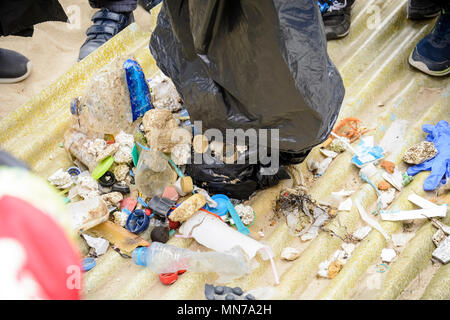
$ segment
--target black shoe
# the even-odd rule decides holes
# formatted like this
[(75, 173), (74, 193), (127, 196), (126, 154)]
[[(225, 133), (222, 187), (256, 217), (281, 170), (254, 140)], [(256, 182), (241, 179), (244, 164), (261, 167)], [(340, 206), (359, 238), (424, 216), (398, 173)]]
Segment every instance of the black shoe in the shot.
[(407, 18), (412, 19), (425, 19), (434, 17), (439, 15), (441, 9), (440, 5), (436, 4), (431, 0), (408, 0), (407, 11)]
[(139, 5), (141, 5), (146, 11), (150, 12), (152, 8), (153, 8), (158, 5), (158, 4), (162, 2), (162, 0), (139, 0)]
[(350, 15), (351, 9), (355, 2), (355, 0), (319, 0), (318, 3), (321, 11), (325, 29), (326, 36), (327, 40), (336, 39), (344, 37), (349, 33), (350, 27)]
[(88, 55), (106, 42), (121, 31), (130, 24), (134, 22), (134, 17), (132, 12), (128, 13), (119, 13), (113, 12), (107, 9), (101, 9), (93, 15), (91, 20), (95, 23), (86, 30), (87, 39), (80, 49), (78, 61), (82, 60)]
[(31, 71), (32, 64), (26, 57), (19, 53), (14, 51), (0, 48), (0, 83), (15, 83), (21, 81), (25, 79), (30, 75)]

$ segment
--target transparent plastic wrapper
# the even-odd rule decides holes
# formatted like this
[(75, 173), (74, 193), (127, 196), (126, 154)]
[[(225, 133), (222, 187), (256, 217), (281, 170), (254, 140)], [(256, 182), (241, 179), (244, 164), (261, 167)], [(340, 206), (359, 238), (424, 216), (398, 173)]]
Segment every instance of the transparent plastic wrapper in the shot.
[(67, 209), (71, 217), (74, 229), (81, 232), (89, 229), (107, 220), (109, 216), (108, 208), (105, 202), (99, 197), (92, 197), (81, 201), (70, 203), (67, 205)]
[(83, 131), (104, 134), (110, 134), (115, 135), (123, 131), (128, 132), (133, 119), (130, 99), (125, 72), (122, 65), (124, 60), (123, 58), (117, 58), (110, 64), (105, 66), (96, 73), (89, 82), (85, 91), (80, 101), (81, 107), (79, 115), (79, 123)]
[(138, 189), (145, 197), (150, 198), (156, 195), (162, 194), (165, 188), (173, 183), (176, 177), (169, 164), (167, 159), (159, 151), (148, 150), (142, 149), (135, 173), (135, 182)]
[(139, 248), (133, 251), (133, 260), (136, 264), (149, 267), (152, 271), (159, 274), (164, 273), (173, 273), (181, 270), (185, 270), (195, 272), (216, 272), (219, 276), (217, 283), (226, 283), (250, 273), (250, 269), (249, 264), (244, 252), (238, 247), (234, 247), (230, 250), (224, 253), (214, 252), (196, 252), (188, 249), (180, 248), (158, 242), (154, 242), (148, 247)]
[(82, 132), (77, 131), (73, 129), (68, 129), (64, 135), (63, 143), (65, 150), (78, 160), (83, 164), (92, 172), (95, 168), (97, 166), (96, 155), (91, 153), (87, 152), (88, 144), (90, 140), (87, 135)]

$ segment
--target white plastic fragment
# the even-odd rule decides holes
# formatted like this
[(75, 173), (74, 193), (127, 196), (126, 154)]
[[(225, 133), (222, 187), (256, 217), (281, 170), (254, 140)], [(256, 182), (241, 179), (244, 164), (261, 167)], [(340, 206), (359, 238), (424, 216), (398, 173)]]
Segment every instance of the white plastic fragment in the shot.
[(382, 209), (386, 209), (389, 205), (394, 200), (395, 196), (395, 189), (393, 188), (391, 188), (385, 191), (380, 191), (380, 195), (379, 197), (381, 201), (382, 206)]
[(352, 200), (353, 199), (349, 198), (347, 199), (341, 203), (340, 204), (338, 208), (339, 211), (350, 211), (352, 208)]
[(390, 174), (386, 172), (383, 173), (382, 177), (387, 181), (399, 191), (401, 191), (402, 187), (403, 179), (402, 174), (396, 167), (395, 170), (393, 174)]
[(403, 233), (393, 234), (392, 235), (392, 240), (393, 244), (397, 247), (403, 247), (414, 237), (414, 233), (407, 233), (401, 232)]
[(111, 193), (104, 194), (101, 196), (104, 201), (108, 204), (114, 205), (115, 206), (119, 206), (119, 203), (122, 199), (123, 201), (123, 195), (119, 192), (109, 192)]
[(281, 258), (288, 261), (292, 261), (296, 259), (300, 256), (300, 252), (296, 249), (291, 247), (287, 247), (285, 248), (284, 248), (281, 254)]
[[(236, 246), (241, 247), (247, 254), (251, 260), (258, 252), (262, 253), (262, 257), (266, 259), (268, 258), (261, 249), (270, 248), (245, 235), (230, 227), (221, 220), (206, 213), (200, 211), (183, 223), (179, 230), (179, 232), (186, 236), (191, 236), (199, 243), (213, 250), (220, 252), (225, 252)], [(273, 253), (269, 253), (272, 257)]]
[(68, 196), (69, 199), (73, 199), (77, 194), (84, 199), (91, 197), (96, 197), (100, 194), (97, 181), (90, 175), (89, 171), (84, 171), (77, 176), (76, 186), (71, 189)]
[(279, 284), (279, 280), (275, 264), (273, 260), (274, 255), (271, 248), (241, 233), (235, 229), (229, 226), (221, 220), (209, 214), (200, 211), (183, 223), (179, 230), (181, 234), (194, 238), (199, 243), (210, 249), (220, 252), (227, 252), (235, 247), (239, 247), (246, 253), (249, 260), (253, 259), (258, 252), (264, 260), (270, 260), (276, 284)]
[[(350, 211), (352, 203), (350, 198), (346, 200), (345, 198), (351, 195), (354, 191), (341, 190), (337, 192), (332, 192), (330, 198), (330, 205), (333, 207), (338, 208), (338, 210), (344, 210), (344, 212), (349, 205), (350, 207)], [(345, 208), (341, 209), (341, 205), (345, 206), (343, 207)], [(345, 204), (342, 203), (345, 202)]]
[(96, 238), (97, 237), (92, 237), (86, 234), (82, 234), (86, 241), (89, 246), (90, 247), (95, 249), (95, 252), (98, 257), (106, 252), (109, 246), (109, 241), (100, 237)]
[(435, 247), (439, 247), (440, 243), (444, 240), (445, 240), (446, 236), (444, 232), (440, 229), (439, 229), (433, 234), (432, 239), (433, 243), (437, 246)]
[(344, 251), (347, 255), (349, 257), (350, 257), (356, 247), (355, 244), (351, 243), (349, 243), (343, 242), (341, 246)]
[(73, 181), (70, 174), (62, 169), (63, 168), (60, 168), (48, 178), (48, 181), (53, 185), (61, 189), (64, 189), (70, 187), (73, 183)]
[(439, 206), (433, 203), (434, 202), (429, 201), (422, 197), (414, 193), (412, 193), (408, 196), (408, 200), (420, 207), (424, 209), (435, 208)]
[(376, 174), (377, 173), (377, 169), (373, 163), (369, 163), (360, 169), (360, 172), (365, 175), (369, 178)]
[(329, 157), (323, 160), (319, 163), (317, 171), (317, 175), (319, 175), (320, 176), (324, 174), (328, 167), (331, 163), (333, 159)]
[(326, 149), (322, 148), (321, 147), (320, 152), (326, 157), (335, 158), (338, 154), (338, 153), (331, 150)]
[(382, 219), (389, 221), (397, 221), (417, 219), (425, 219), (433, 217), (446, 217), (447, 207), (445, 203), (444, 205), (438, 206), (434, 208), (414, 210), (403, 211), (391, 212), (382, 210), (380, 213)]
[(326, 260), (319, 264), (318, 276), (324, 278), (328, 278), (328, 268), (332, 261)]
[(368, 215), (365, 210), (359, 202), (357, 202), (356, 205), (363, 221), (364, 221), (372, 227), (381, 233), (388, 242), (390, 239), (389, 235), (386, 232), (377, 221), (370, 217)]
[(397, 119), (392, 122), (389, 128), (385, 133), (379, 144), (383, 149), (387, 153), (391, 153), (397, 150), (401, 150), (405, 142), (404, 138), (409, 127), (410, 123), (407, 120)]
[(369, 226), (365, 226), (358, 229), (353, 233), (352, 237), (360, 241), (364, 239), (369, 233), (372, 229), (373, 228)]
[(444, 264), (447, 264), (450, 260), (450, 236), (447, 236), (447, 238), (441, 242), (437, 248), (433, 251), (432, 256), (437, 259)]
[(384, 248), (383, 250), (382, 248), (381, 257), (382, 261), (385, 262), (389, 263), (393, 261), (397, 254), (396, 254), (395, 250), (391, 249)]

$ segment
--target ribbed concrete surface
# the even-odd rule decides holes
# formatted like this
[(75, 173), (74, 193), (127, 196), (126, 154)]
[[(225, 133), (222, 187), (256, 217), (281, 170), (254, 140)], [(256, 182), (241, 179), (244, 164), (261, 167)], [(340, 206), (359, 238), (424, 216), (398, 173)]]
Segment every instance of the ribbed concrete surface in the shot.
[[(329, 53), (337, 65), (345, 82), (346, 95), (339, 119), (351, 116), (360, 118), (379, 142), (390, 128), (403, 120), (408, 121), (407, 131), (385, 158), (396, 163), (402, 171), (407, 168), (401, 161), (402, 154), (409, 145), (424, 140), (421, 124), (434, 123), (442, 119), (449, 120), (450, 108), (450, 78), (432, 78), (412, 69), (406, 59), (417, 42), (432, 29), (435, 20), (417, 21), (406, 20), (406, 0), (376, 1), (357, 0), (352, 13), (352, 26), (350, 34), (342, 40), (329, 42)], [(425, 281), (418, 281), (419, 285), (414, 285), (416, 278), (428, 269), (434, 245), (430, 239), (435, 229), (428, 221), (417, 221), (411, 227), (399, 222), (380, 222), (389, 235), (407, 229), (415, 235), (403, 248), (399, 248), (399, 255), (384, 274), (374, 272), (382, 249), (391, 246), (375, 229), (358, 246), (338, 276), (332, 280), (316, 278), (319, 263), (328, 258), (342, 243), (342, 238), (363, 225), (355, 205), (350, 212), (340, 212), (324, 229), (315, 240), (303, 242), (289, 234), (285, 220), (275, 215), (271, 208), (282, 186), (293, 186), (293, 181), (289, 180), (274, 188), (259, 192), (250, 202), (257, 213), (257, 218), (251, 230), (264, 232), (263, 241), (272, 247), (280, 277), (280, 284), (274, 287), (274, 299), (397, 299), (407, 288), (413, 290), (412, 299), (448, 299), (448, 266), (442, 267)], [(110, 61), (114, 56), (134, 51), (149, 77), (156, 69), (150, 59), (147, 44), (148, 34), (141, 33), (136, 26), (131, 26), (116, 39), (95, 55), (77, 65), (48, 89), (10, 117), (0, 123), (0, 145), (30, 163), (44, 177), (58, 168), (69, 164), (68, 156), (57, 147), (68, 122), (68, 103), (73, 96), (81, 94), (87, 80), (101, 65), (102, 58)], [(171, 286), (163, 286), (156, 275), (119, 256), (115, 251), (110, 250), (97, 260), (97, 266), (86, 274), (84, 285), (86, 299), (204, 299), (204, 283), (214, 283), (216, 275), (186, 272)], [(350, 163), (350, 153), (343, 153), (336, 158), (322, 177), (316, 179), (311, 176), (304, 163), (295, 168), (301, 171), (313, 198), (319, 200), (343, 188), (357, 190), (352, 196), (354, 203), (359, 200), (369, 213), (376, 207), (376, 195), (373, 189), (359, 179), (357, 168)], [(259, 260), (260, 266), (251, 274), (232, 283), (248, 290), (273, 285), (270, 263)], [(406, 210), (415, 208), (406, 198), (411, 191), (425, 197), (433, 197), (423, 191), (422, 184), (428, 173), (420, 173), (413, 182), (397, 195), (391, 207)], [(284, 262), (279, 259), (281, 251), (286, 246), (297, 247), (303, 254), (294, 262)], [(202, 248), (195, 241), (172, 238), (170, 244), (195, 250)], [(376, 183), (381, 180), (382, 168), (372, 179)], [(314, 159), (321, 156), (316, 148), (309, 157)], [(48, 161), (51, 154), (56, 158), (52, 161)], [(379, 28), (372, 24), (378, 21)], [(35, 134), (40, 139), (32, 139)]]

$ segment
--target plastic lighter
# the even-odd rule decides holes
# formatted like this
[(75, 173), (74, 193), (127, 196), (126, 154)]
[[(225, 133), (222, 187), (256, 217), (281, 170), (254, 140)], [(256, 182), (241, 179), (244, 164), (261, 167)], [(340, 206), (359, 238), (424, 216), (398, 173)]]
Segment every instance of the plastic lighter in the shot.
[(136, 61), (131, 59), (127, 59), (123, 64), (123, 68), (125, 69), (130, 98), (133, 120), (134, 121), (138, 118), (144, 115), (146, 111), (150, 110), (152, 108), (150, 91), (143, 71), (141, 66)]

